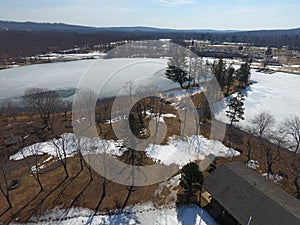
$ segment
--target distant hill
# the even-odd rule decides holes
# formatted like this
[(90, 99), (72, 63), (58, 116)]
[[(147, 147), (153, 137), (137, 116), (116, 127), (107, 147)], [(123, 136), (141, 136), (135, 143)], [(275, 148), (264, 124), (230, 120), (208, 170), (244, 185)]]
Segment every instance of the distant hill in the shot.
[(225, 32), (229, 31), (224, 31), (209, 29), (197, 29), (185, 30), (169, 29), (149, 27), (138, 26), (128, 27), (92, 27), (86, 26), (72, 25), (61, 23), (46, 23), (26, 22), (4, 21), (0, 21), (0, 30), (5, 31), (46, 31), (67, 32), (90, 33), (100, 32), (107, 31), (113, 31), (132, 32), (136, 31), (145, 32), (183, 32), (188, 33), (192, 32), (201, 33), (210, 33)]
[(143, 32), (151, 32), (174, 33), (237, 33), (253, 35), (266, 35), (289, 34), (300, 34), (300, 28), (288, 29), (264, 30), (245, 31), (231, 30), (225, 30), (203, 29), (169, 29), (165, 28), (145, 27), (141, 26), (125, 27), (95, 27), (85, 26), (73, 25), (62, 23), (39, 23), (27, 21), (28, 22), (3, 21), (0, 20), (0, 31), (45, 31), (66, 32), (89, 33), (94, 33), (106, 31), (123, 32), (136, 32), (134, 31)]
[(248, 43), (258, 46), (263, 46), (278, 47), (287, 46), (291, 49), (296, 50), (300, 50), (300, 28), (291, 29), (271, 30), (243, 31), (228, 30), (196, 29), (182, 30), (159, 28), (138, 26), (134, 27), (93, 27), (72, 25), (61, 23), (44, 23), (26, 22), (0, 21), (0, 64), (8, 59), (28, 56), (52, 51), (57, 51), (77, 47), (92, 46), (102, 44), (106, 44), (111, 42), (129, 40), (146, 40), (169, 39), (173, 39), (175, 43), (182, 44), (183, 39), (209, 40), (213, 43), (229, 42)]
[(4, 21), (0, 21), (0, 30), (5, 31), (68, 31), (75, 32), (73, 31), (82, 32), (90, 32), (95, 30), (95, 28), (74, 25), (70, 25), (61, 23), (45, 23), (25, 22)]

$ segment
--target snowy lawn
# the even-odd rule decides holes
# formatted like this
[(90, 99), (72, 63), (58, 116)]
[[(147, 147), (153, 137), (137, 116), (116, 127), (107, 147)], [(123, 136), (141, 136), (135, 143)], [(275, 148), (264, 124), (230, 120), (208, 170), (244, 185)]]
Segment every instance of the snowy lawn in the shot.
[(201, 136), (192, 135), (194, 136), (184, 138), (185, 140), (177, 136), (170, 137), (167, 145), (155, 145), (151, 144), (146, 150), (148, 156), (153, 159), (157, 162), (162, 163), (166, 165), (170, 165), (173, 163), (181, 167), (192, 161), (200, 160), (204, 160), (205, 156), (212, 155), (230, 158), (228, 157), (238, 156), (240, 153), (223, 145), (221, 142), (207, 139)]
[[(202, 92), (205, 87), (205, 85), (203, 84), (200, 86), (196, 87), (192, 87), (187, 90), (180, 88), (174, 90), (166, 91), (162, 93), (160, 93), (160, 97), (164, 98), (168, 100), (174, 98), (178, 101), (186, 97), (189, 97), (197, 94)], [(208, 80), (212, 78), (210, 77), (209, 77)]]
[(121, 147), (122, 145), (122, 141), (117, 141), (117, 142), (110, 140), (106, 140), (99, 138), (81, 138), (80, 141), (76, 138), (74, 134), (69, 133), (67, 134), (63, 134), (61, 139), (54, 139), (46, 142), (38, 143), (32, 145), (24, 148), (15, 154), (10, 156), (10, 160), (20, 160), (27, 157), (34, 155), (40, 155), (47, 154), (53, 156), (57, 158), (61, 158), (63, 153), (63, 149), (65, 149), (66, 155), (68, 157), (72, 157), (79, 152), (80, 148), (83, 155), (90, 153), (97, 154), (101, 153), (105, 153), (116, 156), (121, 156), (126, 149)]
[(163, 123), (165, 122), (164, 118), (176, 118), (176, 115), (168, 113), (169, 114), (167, 114), (151, 113), (150, 111), (146, 111), (147, 117), (150, 118), (156, 118), (156, 121), (159, 122)]
[[(277, 124), (283, 121), (287, 117), (294, 114), (299, 116), (300, 108), (300, 93), (298, 90), (300, 86), (300, 75), (297, 75), (279, 72), (272, 74), (266, 74), (257, 72), (254, 70), (251, 71), (251, 80), (254, 84), (247, 88), (243, 92), (246, 98), (245, 103), (245, 121), (240, 121), (239, 126), (245, 127), (250, 124), (251, 119), (256, 115), (264, 111), (270, 112), (274, 117), (277, 123)], [(226, 103), (226, 98), (215, 105), (215, 114), (217, 119), (224, 122), (228, 123), (228, 119), (226, 116), (226, 112), (227, 108)]]
[[(37, 221), (40, 225), (52, 224), (67, 225), (81, 225), (85, 224), (94, 225), (135, 225), (139, 224), (146, 225), (212, 225), (218, 225), (210, 215), (201, 208), (192, 206), (188, 207), (166, 207), (159, 209), (155, 208), (151, 203), (140, 205), (127, 207), (124, 212), (120, 214), (102, 215), (95, 215), (93, 218), (89, 217), (92, 211), (86, 209), (76, 208), (71, 209), (69, 213), (63, 219), (62, 215), (64, 215), (62, 210), (54, 210), (49, 212), (45, 215), (40, 218), (32, 219)], [(53, 221), (53, 218), (62, 218), (62, 220), (60, 221)], [(31, 224), (37, 224), (35, 223), (28, 223)]]
[[(145, 150), (147, 155), (155, 161), (166, 165), (170, 165), (173, 163), (181, 167), (190, 162), (191, 161), (200, 160), (204, 160), (205, 156), (211, 155), (230, 158), (228, 157), (238, 156), (239, 152), (225, 146), (221, 142), (207, 139), (202, 136), (194, 135), (190, 137), (186, 137), (183, 139), (177, 136), (171, 137), (167, 145), (156, 145), (150, 144)], [(91, 153), (96, 154), (106, 153), (115, 156), (121, 156), (126, 150), (126, 148), (122, 148), (122, 141), (104, 140), (100, 138), (83, 138), (79, 141), (74, 134), (68, 133), (70, 134), (63, 134), (61, 139), (55, 139), (45, 142), (35, 144), (24, 148), (15, 154), (10, 156), (10, 160), (20, 160), (29, 156), (47, 154), (55, 157), (59, 159), (63, 156), (63, 149), (65, 149), (67, 157), (71, 157), (78, 153), (80, 148), (83, 155)]]

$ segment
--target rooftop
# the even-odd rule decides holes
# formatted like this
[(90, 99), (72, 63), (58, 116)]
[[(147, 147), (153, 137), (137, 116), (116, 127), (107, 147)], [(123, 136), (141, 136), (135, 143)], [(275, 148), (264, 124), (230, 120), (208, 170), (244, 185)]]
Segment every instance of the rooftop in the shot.
[(250, 217), (252, 217), (251, 225), (300, 225), (300, 201), (287, 193), (280, 188), (240, 162), (226, 163), (210, 174), (204, 181), (204, 187), (237, 221), (243, 225), (247, 225)]

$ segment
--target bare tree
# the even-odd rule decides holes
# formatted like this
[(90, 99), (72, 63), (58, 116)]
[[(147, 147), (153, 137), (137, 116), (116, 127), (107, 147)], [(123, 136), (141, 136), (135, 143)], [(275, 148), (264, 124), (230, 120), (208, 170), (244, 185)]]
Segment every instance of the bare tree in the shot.
[(47, 128), (53, 132), (53, 117), (54, 113), (61, 103), (61, 100), (58, 95), (56, 91), (50, 91), (46, 89), (38, 88), (28, 88), (24, 93), (22, 97), (25, 102), (26, 103), (30, 106), (34, 108), (38, 113), (43, 122), (44, 122), (45, 126), (44, 128)]
[(267, 132), (274, 126), (275, 122), (274, 116), (272, 115), (268, 112), (261, 112), (252, 119), (251, 122), (256, 132), (259, 136), (260, 137), (262, 137), (267, 134), (265, 133)]
[(140, 85), (136, 87), (136, 91), (135, 92), (138, 98), (141, 99), (139, 102), (141, 105), (141, 109), (144, 114), (144, 118), (147, 114), (147, 110), (149, 106), (151, 109), (151, 113), (153, 113), (153, 109), (151, 106), (151, 98), (153, 98), (158, 91), (157, 87), (150, 85), (152, 86), (148, 86)]
[(3, 195), (5, 198), (8, 205), (8, 208), (3, 212), (0, 215), (1, 216), (7, 212), (8, 210), (12, 208), (12, 204), (11, 200), (9, 184), (8, 177), (9, 168), (8, 163), (8, 159), (2, 153), (0, 156), (0, 190)]
[(266, 161), (267, 167), (267, 171), (268, 179), (270, 179), (270, 175), (273, 174), (272, 165), (273, 167), (274, 155), (274, 149), (263, 138), (271, 138), (270, 129), (274, 126), (275, 122), (274, 116), (272, 115), (268, 112), (262, 112), (257, 115), (251, 120), (252, 126), (251, 128), (253, 132), (257, 134), (259, 137), (261, 150), (265, 152)]
[[(69, 178), (69, 174), (67, 166), (67, 162), (68, 152), (71, 145), (73, 146), (78, 143), (75, 139), (76, 139), (73, 135), (73, 139), (72, 137), (67, 135), (68, 134), (64, 134), (60, 136), (62, 137), (56, 138), (58, 139), (51, 140), (51, 142), (55, 147), (56, 155), (58, 159), (62, 165), (64, 169), (65, 173), (65, 179)], [(77, 149), (74, 149), (74, 154), (76, 150), (77, 152)]]
[(100, 134), (101, 136), (103, 132), (102, 128), (101, 123), (103, 121), (102, 117), (102, 113), (100, 112), (96, 114), (95, 120), (100, 130)]
[(270, 175), (274, 174), (273, 173), (273, 169), (272, 169), (274, 158), (274, 148), (273, 150), (272, 146), (268, 145), (268, 143), (267, 143), (263, 145), (263, 150), (264, 148), (266, 158), (267, 168), (268, 179), (270, 179)]
[(288, 142), (288, 141), (285, 131), (284, 133), (280, 127), (277, 130), (273, 131), (271, 135), (270, 134), (271, 141), (275, 143), (277, 147), (277, 153), (275, 157), (275, 159), (279, 160), (280, 158), (280, 152), (281, 148), (285, 146)]
[(293, 184), (295, 188), (295, 191), (294, 196), (300, 200), (300, 156), (299, 154), (295, 154), (292, 162), (289, 160), (284, 160), (286, 168), (290, 173), (292, 175), (289, 175), (289, 182)]
[(281, 125), (282, 130), (284, 131), (288, 138), (289, 138), (293, 141), (294, 145), (293, 147), (295, 153), (299, 153), (300, 141), (300, 120), (299, 116), (295, 115), (289, 118), (285, 119), (285, 120)]
[(92, 126), (92, 122), (95, 121), (95, 107), (97, 99), (97, 95), (93, 90), (87, 89), (85, 90), (80, 90), (77, 95), (76, 101), (76, 105), (77, 105), (79, 111), (77, 112), (76, 117), (81, 117), (77, 119), (83, 120), (87, 120), (88, 122), (88, 126)]
[(196, 125), (197, 127), (196, 129), (199, 133), (201, 124), (204, 120), (205, 116), (204, 110), (205, 110), (206, 103), (204, 99), (203, 99), (201, 95), (196, 95), (195, 97), (194, 95), (193, 101), (195, 105), (196, 109), (195, 115), (197, 112), (197, 116), (199, 117), (196, 117), (198, 121), (196, 121)]
[(193, 71), (195, 74), (195, 80), (197, 80), (197, 84), (200, 85), (201, 82), (203, 82), (202, 78), (203, 80), (203, 77), (206, 83), (206, 77), (208, 74), (208, 67), (207, 65), (203, 63), (203, 58), (196, 58), (195, 60), (194, 67), (194, 71)]
[(5, 104), (4, 109), (4, 110), (7, 116), (12, 116), (15, 121), (16, 119), (16, 112), (17, 114), (16, 105), (10, 100)]
[(61, 106), (62, 111), (63, 109), (65, 119), (67, 119), (67, 112), (70, 111), (71, 107), (72, 107), (72, 103), (68, 101), (62, 101)]
[(248, 136), (247, 134), (247, 161), (248, 163), (251, 159), (252, 147), (251, 136), (255, 133), (255, 129), (254, 131), (253, 127), (249, 126), (248, 125), (246, 129), (247, 129)]
[(135, 86), (133, 81), (130, 81), (126, 82), (123, 88), (124, 91), (128, 94), (130, 99), (130, 102), (131, 104), (134, 93)]
[[(291, 171), (294, 177), (293, 182), (294, 185), (296, 189), (295, 197), (299, 199), (300, 199), (300, 168), (298, 163), (298, 165), (294, 164), (295, 165), (292, 165)], [(299, 163), (299, 160), (298, 161)]]
[(27, 163), (28, 167), (29, 165), (29, 170), (31, 174), (38, 184), (40, 188), (40, 192), (42, 192), (44, 189), (43, 185), (41, 181), (40, 172), (40, 168), (41, 164), (39, 162), (40, 144), (38, 143), (21, 150), (21, 153), (24, 159), (27, 157), (25, 152), (23, 151), (29, 151), (30, 153), (34, 158), (34, 165)]

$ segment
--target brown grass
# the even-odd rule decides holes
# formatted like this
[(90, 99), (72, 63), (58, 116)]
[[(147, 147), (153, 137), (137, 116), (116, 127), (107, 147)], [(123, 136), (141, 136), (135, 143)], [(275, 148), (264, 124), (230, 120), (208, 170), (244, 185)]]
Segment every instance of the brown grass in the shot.
[[(87, 186), (90, 180), (89, 171), (86, 167), (77, 177), (75, 177), (80, 170), (80, 165), (78, 157), (68, 158), (67, 165), (71, 177), (64, 181), (65, 175), (62, 165), (41, 175), (41, 179), (44, 186), (45, 190), (33, 199), (39, 192), (39, 187), (37, 183), (30, 174), (29, 169), (33, 162), (31, 158), (15, 162), (10, 162), (10, 180), (17, 179), (21, 180), (21, 185), (16, 189), (11, 191), (11, 195), (13, 208), (0, 218), (0, 222), (9, 221), (18, 217), (20, 221), (28, 221), (31, 216), (40, 214), (58, 206), (66, 209), (71, 205), (73, 200), (80, 194), (73, 206), (95, 209), (102, 195), (103, 178), (93, 171), (93, 181)], [(13, 133), (24, 137), (29, 126), (33, 126), (38, 126), (40, 122), (37, 116), (33, 120), (33, 125), (27, 123), (32, 120), (29, 115), (21, 114), (15, 122), (12, 117), (0, 117), (0, 131), (1, 137), (7, 137)], [(106, 193), (105, 197), (99, 208), (99, 211), (113, 210), (123, 205), (128, 193), (128, 187), (107, 180)], [(293, 176), (290, 170), (290, 164), (295, 154), (283, 149), (280, 152), (280, 160), (274, 161), (273, 170), (276, 174), (283, 173), (288, 176), (279, 184), (285, 191), (291, 194), (295, 194), (295, 189), (292, 183)], [(164, 204), (167, 196), (170, 192), (167, 188), (163, 189), (161, 196), (155, 196), (155, 191), (159, 186), (155, 184), (150, 186), (135, 188), (131, 195), (127, 204), (131, 205), (154, 200), (158, 203)], [(229, 145), (229, 132), (233, 132), (235, 137), (232, 141), (232, 147), (241, 152), (241, 156), (231, 159), (235, 161), (247, 162), (247, 142), (248, 134), (236, 128), (231, 128), (227, 126), (227, 132), (224, 141), (224, 145)], [(257, 173), (267, 172), (266, 157), (257, 137), (251, 136), (250, 141), (252, 145), (252, 159), (257, 160), (260, 164)], [(69, 128), (65, 128), (66, 125), (71, 123), (71, 113), (68, 114), (66, 119), (63, 114), (55, 114), (55, 120), (54, 133), (45, 131), (46, 138), (50, 139), (62, 133), (73, 131)], [(180, 122), (178, 118), (165, 118), (168, 129), (167, 135), (163, 143), (166, 143), (170, 136), (180, 134)], [(36, 142), (38, 137), (32, 136), (25, 141), (22, 145), (6, 148), (3, 143), (0, 146), (1, 151), (10, 153), (18, 151), (22, 147)], [(108, 139), (115, 139), (116, 137), (109, 124), (101, 124), (103, 131), (102, 136)], [(210, 137), (210, 122), (206, 121), (201, 126), (200, 130), (202, 135), (206, 137)], [(166, 103), (163, 107), (162, 113), (176, 113), (175, 109)], [(0, 194), (0, 213), (4, 211), (7, 206), (4, 198)], [(231, 161), (228, 159), (221, 158), (217, 160), (217, 168), (224, 163)], [(144, 155), (143, 160), (143, 164), (153, 164), (153, 161)], [(128, 154), (126, 154), (119, 160), (124, 161)], [(100, 105), (97, 110), (103, 110), (104, 105)], [(275, 151), (276, 145), (268, 143)], [(39, 159), (42, 161), (48, 156), (44, 156)], [(106, 106), (109, 112), (108, 102)], [(207, 171), (203, 175), (208, 176)], [(178, 188), (180, 194), (182, 190)], [(297, 162), (300, 167), (299, 159)], [(234, 91), (235, 87), (230, 89)]]

